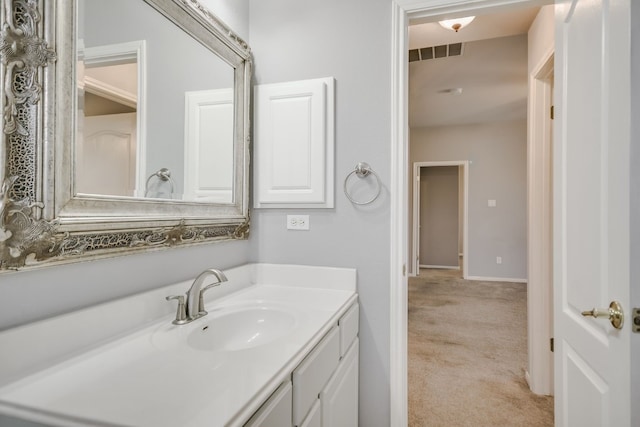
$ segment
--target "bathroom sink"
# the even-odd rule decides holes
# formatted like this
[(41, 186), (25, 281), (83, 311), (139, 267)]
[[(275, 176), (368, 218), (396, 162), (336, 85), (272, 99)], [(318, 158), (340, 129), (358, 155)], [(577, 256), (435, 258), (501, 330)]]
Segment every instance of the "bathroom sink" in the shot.
[(207, 351), (235, 351), (247, 349), (264, 345), (284, 336), (292, 330), (295, 324), (295, 316), (283, 310), (265, 307), (246, 307), (232, 310), (226, 309), (219, 313), (210, 313), (206, 323), (189, 333), (187, 337), (187, 345), (193, 349)]

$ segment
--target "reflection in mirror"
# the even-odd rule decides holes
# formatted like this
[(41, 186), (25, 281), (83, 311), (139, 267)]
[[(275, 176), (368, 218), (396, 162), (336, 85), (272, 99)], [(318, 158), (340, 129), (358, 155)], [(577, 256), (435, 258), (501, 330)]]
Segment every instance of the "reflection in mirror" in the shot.
[(19, 269), (128, 254), (134, 252), (249, 238), (248, 188), (250, 87), (252, 66), (249, 46), (197, 0), (63, 0), (52, 2), (3, 1), (0, 26), (0, 99), (3, 109), (0, 151), (4, 152), (0, 193), (0, 271)]
[(137, 41), (90, 48), (84, 47), (79, 50), (78, 73), (78, 113), (76, 142), (76, 192), (81, 193), (120, 196), (136, 196), (140, 183), (139, 172), (143, 172), (142, 167), (137, 161), (145, 156), (145, 140), (137, 130), (144, 128), (138, 125), (138, 118), (144, 118), (144, 104), (139, 102), (144, 96), (144, 75), (137, 70), (144, 70), (144, 41)]
[(233, 203), (234, 167), (234, 68), (184, 31), (141, 0), (80, 0), (78, 31), (78, 110), (75, 153), (75, 194), (184, 200), (214, 203)]
[(189, 92), (186, 93), (185, 124), (185, 198), (189, 200), (224, 203), (233, 203), (233, 126), (229, 126), (233, 121), (233, 90), (229, 88)]

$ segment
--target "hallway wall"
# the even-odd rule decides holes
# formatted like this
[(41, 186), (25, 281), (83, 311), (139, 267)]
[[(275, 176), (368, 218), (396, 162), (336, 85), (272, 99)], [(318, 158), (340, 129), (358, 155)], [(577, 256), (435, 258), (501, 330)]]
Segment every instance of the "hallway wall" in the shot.
[[(412, 129), (410, 146), (411, 162), (432, 161), (470, 160), (469, 173), (468, 273), (470, 277), (500, 278), (525, 280), (527, 275), (526, 228), (526, 154), (527, 125), (526, 120), (460, 126), (448, 126)], [(496, 200), (496, 207), (488, 207), (488, 200)], [(498, 256), (502, 257), (502, 264), (495, 263)]]

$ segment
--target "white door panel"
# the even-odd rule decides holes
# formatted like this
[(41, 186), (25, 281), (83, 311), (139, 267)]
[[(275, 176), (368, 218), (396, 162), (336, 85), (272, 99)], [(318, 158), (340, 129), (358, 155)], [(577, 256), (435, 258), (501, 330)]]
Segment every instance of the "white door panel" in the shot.
[(556, 5), (556, 109), (561, 114), (557, 116), (554, 155), (554, 234), (555, 338), (556, 426), (590, 426), (613, 425), (628, 426), (630, 422), (630, 326), (625, 324), (621, 330), (614, 328), (608, 320), (582, 316), (581, 312), (595, 307), (607, 308), (612, 300), (620, 301), (625, 312), (630, 313), (629, 300), (629, 96), (630, 75), (629, 58), (629, 0), (567, 0)]
[(124, 113), (85, 117), (83, 130), (84, 138), (79, 138), (76, 185), (76, 191), (80, 193), (119, 196), (134, 196), (136, 189), (137, 144), (136, 137), (136, 113)]

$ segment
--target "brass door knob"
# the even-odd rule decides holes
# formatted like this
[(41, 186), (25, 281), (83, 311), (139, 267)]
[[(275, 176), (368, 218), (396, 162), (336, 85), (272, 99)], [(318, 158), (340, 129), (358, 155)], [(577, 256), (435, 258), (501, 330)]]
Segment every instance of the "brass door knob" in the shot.
[(595, 308), (591, 310), (587, 311), (583, 311), (581, 314), (586, 317), (590, 316), (596, 318), (608, 318), (614, 328), (618, 329), (622, 329), (624, 322), (624, 315), (621, 304), (616, 301), (612, 301), (608, 309), (599, 309)]

